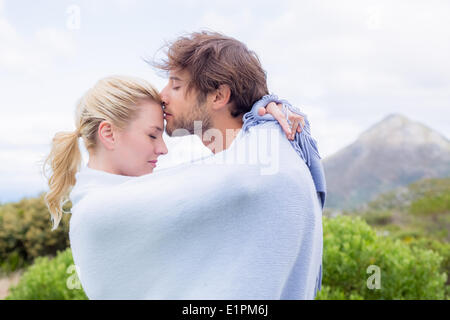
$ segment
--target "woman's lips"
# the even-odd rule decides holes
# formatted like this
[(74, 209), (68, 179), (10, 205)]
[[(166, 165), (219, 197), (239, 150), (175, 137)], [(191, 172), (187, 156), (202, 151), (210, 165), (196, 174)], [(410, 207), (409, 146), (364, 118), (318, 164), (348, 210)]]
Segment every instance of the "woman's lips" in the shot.
[(151, 160), (153, 161), (148, 161), (148, 163), (149, 163), (154, 167), (156, 167), (157, 160)]

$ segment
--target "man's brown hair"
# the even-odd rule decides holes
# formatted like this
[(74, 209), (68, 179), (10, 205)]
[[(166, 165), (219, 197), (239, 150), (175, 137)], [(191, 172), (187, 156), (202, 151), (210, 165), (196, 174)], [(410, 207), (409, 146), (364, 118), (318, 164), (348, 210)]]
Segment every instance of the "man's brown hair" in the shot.
[(208, 94), (219, 88), (220, 85), (228, 85), (231, 91), (230, 102), (234, 105), (230, 111), (232, 116), (236, 117), (249, 111), (255, 102), (268, 93), (266, 75), (256, 54), (248, 49), (245, 44), (233, 38), (215, 32), (201, 31), (180, 37), (167, 45), (167, 59), (159, 63), (152, 63), (156, 67), (165, 71), (178, 70), (187, 71), (190, 76), (187, 93), (194, 88), (198, 93), (198, 102), (202, 103)]

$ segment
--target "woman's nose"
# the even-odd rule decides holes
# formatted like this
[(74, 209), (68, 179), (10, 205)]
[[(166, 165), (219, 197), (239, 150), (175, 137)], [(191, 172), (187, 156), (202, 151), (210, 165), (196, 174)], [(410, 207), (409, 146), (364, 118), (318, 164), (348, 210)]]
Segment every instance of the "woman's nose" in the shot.
[(165, 142), (161, 142), (163, 143), (158, 146), (157, 153), (160, 155), (164, 155), (168, 153), (168, 150), (166, 145)]

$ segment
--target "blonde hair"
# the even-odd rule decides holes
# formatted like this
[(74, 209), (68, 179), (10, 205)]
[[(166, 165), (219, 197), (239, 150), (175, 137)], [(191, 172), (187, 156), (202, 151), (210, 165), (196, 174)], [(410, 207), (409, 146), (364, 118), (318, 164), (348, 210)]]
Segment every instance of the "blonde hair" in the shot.
[(148, 99), (161, 103), (160, 97), (156, 89), (146, 81), (140, 79), (123, 76), (112, 76), (100, 80), (90, 89), (83, 96), (79, 101), (76, 108), (75, 123), (77, 129), (73, 132), (58, 132), (54, 136), (50, 153), (44, 161), (44, 174), (51, 168), (51, 176), (47, 177), (49, 189), (45, 196), (45, 202), (49, 210), (53, 224), (52, 231), (56, 229), (62, 217), (64, 204), (69, 200), (69, 194), (76, 181), (75, 175), (80, 168), (82, 159), (77, 138), (82, 137), (87, 150), (93, 150), (97, 143), (97, 132), (100, 123), (105, 120), (109, 121), (115, 126), (121, 129), (125, 128), (127, 124), (137, 116), (139, 100)]

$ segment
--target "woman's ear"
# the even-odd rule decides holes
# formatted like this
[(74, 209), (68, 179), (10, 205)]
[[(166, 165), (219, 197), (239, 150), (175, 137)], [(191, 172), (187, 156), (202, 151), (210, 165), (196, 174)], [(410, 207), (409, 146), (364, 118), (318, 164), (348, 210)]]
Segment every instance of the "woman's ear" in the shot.
[(218, 110), (222, 108), (227, 105), (230, 101), (231, 91), (230, 87), (228, 85), (222, 84), (224, 85), (220, 85), (218, 89), (214, 92), (213, 107), (211, 107), (215, 110)]
[(104, 146), (107, 150), (113, 150), (115, 145), (115, 138), (113, 129), (112, 124), (108, 121), (104, 120), (99, 124), (98, 131), (98, 136), (100, 141)]

